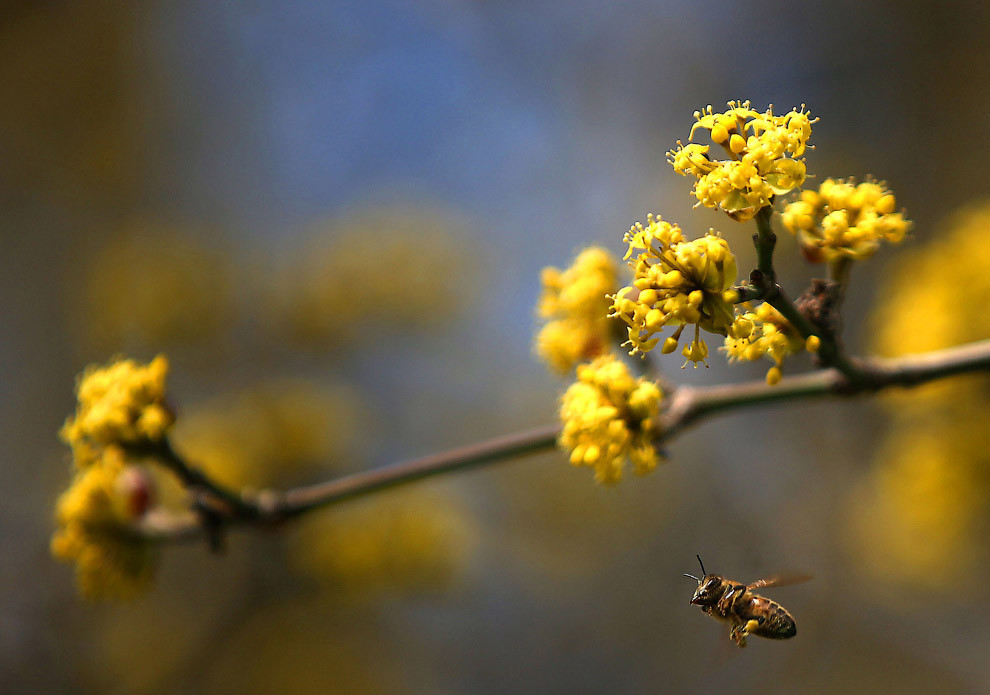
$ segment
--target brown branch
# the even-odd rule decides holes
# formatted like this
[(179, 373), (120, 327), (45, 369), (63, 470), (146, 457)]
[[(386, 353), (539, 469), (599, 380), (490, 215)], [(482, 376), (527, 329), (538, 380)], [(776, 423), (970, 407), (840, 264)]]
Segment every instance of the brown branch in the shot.
[[(856, 395), (894, 386), (907, 387), (959, 374), (990, 369), (990, 339), (954, 348), (893, 359), (856, 360), (857, 378), (853, 380), (836, 367), (782, 379), (776, 386), (768, 386), (763, 380), (737, 384), (678, 388), (668, 403), (662, 417), (662, 434), (658, 441), (669, 441), (696, 422), (717, 413), (757, 405), (814, 397)], [(327, 505), (429, 477), (515, 458), (522, 455), (552, 450), (560, 430), (560, 425), (550, 425), (482, 441), (475, 444), (283, 492), (269, 491), (241, 499), (242, 507), (230, 508), (223, 521), (227, 524), (274, 526), (287, 519)], [(174, 514), (159, 513), (146, 518), (135, 530), (145, 538), (154, 541), (187, 541), (201, 538), (206, 534), (201, 518), (191, 513)]]
[(445, 473), (511, 459), (525, 454), (549, 450), (555, 446), (560, 427), (556, 425), (550, 425), (494, 438), (477, 443), (393, 465), (358, 473), (335, 480), (290, 490), (275, 499), (275, 503), (270, 508), (272, 513), (281, 518), (298, 515), (317, 507), (406, 483)]

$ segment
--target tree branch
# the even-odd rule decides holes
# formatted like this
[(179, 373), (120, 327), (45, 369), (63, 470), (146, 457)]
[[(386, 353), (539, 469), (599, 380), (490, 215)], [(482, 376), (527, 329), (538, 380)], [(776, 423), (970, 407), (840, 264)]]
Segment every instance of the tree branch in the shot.
[[(959, 374), (990, 369), (990, 339), (954, 348), (893, 359), (874, 359), (857, 361), (857, 377), (854, 381), (836, 367), (782, 379), (776, 386), (769, 386), (763, 381), (703, 387), (679, 387), (669, 400), (661, 417), (662, 427), (658, 442), (670, 441), (695, 422), (714, 414), (756, 405), (826, 396), (852, 396), (894, 386), (907, 387)], [(350, 475), (334, 480), (280, 492), (266, 491), (252, 497), (241, 497), (238, 507), (228, 506), (223, 519), (224, 524), (274, 526), (285, 520), (324, 506), (429, 477), (515, 458), (522, 455), (553, 450), (561, 425), (547, 425), (420, 458)], [(160, 512), (148, 516), (133, 530), (144, 539), (157, 542), (188, 541), (203, 538), (207, 533), (202, 518), (192, 513), (172, 514)], [(207, 478), (196, 471), (194, 477), (202, 487)], [(183, 462), (185, 469), (195, 471)]]

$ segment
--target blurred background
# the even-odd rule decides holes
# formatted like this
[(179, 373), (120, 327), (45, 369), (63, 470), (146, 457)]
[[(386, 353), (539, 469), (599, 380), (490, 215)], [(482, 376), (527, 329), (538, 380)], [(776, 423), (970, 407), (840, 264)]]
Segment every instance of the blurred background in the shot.
[[(219, 558), (200, 546), (167, 549), (152, 593), (128, 604), (85, 603), (74, 593), (72, 571), (49, 556), (53, 503), (72, 475), (56, 432), (74, 406), (73, 381), (84, 365), (124, 354), (145, 360), (168, 353), (179, 446), (230, 485), (295, 485), (553, 421), (561, 381), (531, 357), (540, 268), (567, 265), (582, 246), (595, 242), (621, 254), (623, 231), (653, 211), (699, 235), (713, 225), (729, 238), (747, 268), (751, 228), (708, 210), (691, 210), (690, 182), (671, 172), (663, 153), (688, 134), (695, 109), (739, 97), (783, 111), (805, 102), (817, 116), (807, 169), (819, 178), (873, 175), (888, 182), (915, 223), (912, 250), (886, 248), (854, 273), (846, 314), (845, 339), (856, 352), (924, 349), (988, 337), (986, 251), (973, 251), (963, 295), (948, 292), (959, 269), (949, 247), (925, 277), (946, 277), (944, 309), (963, 328), (935, 333), (908, 310), (893, 329), (875, 311), (914, 286), (927, 246), (949, 233), (953, 211), (986, 197), (990, 152), (990, 59), (986, 2), (817, 3), (547, 0), (215, 3), (21, 0), (0, 5), (0, 375), (0, 486), (0, 691), (7, 693), (304, 693), (987, 692), (990, 642), (987, 403), (985, 379), (901, 397), (791, 404), (720, 417), (686, 433), (670, 446), (668, 465), (605, 489), (556, 452), (432, 481), (319, 513), (280, 533), (236, 532)], [(772, 593), (797, 617), (799, 636), (782, 644), (756, 640), (737, 654), (720, 626), (689, 605), (697, 552), (711, 570), (746, 582), (781, 570), (812, 573), (813, 582)], [(679, 359), (665, 361), (670, 379), (692, 384), (762, 378), (768, 364), (733, 366), (714, 355), (709, 369), (679, 371)], [(791, 238), (781, 238), (781, 281), (795, 295), (819, 269), (802, 264)], [(987, 213), (973, 207), (961, 224), (984, 234)]]

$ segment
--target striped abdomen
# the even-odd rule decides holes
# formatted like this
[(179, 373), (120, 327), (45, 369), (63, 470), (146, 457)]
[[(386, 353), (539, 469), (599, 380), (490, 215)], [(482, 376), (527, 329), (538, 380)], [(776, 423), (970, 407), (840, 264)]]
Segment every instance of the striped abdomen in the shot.
[(758, 595), (750, 593), (745, 600), (736, 605), (737, 616), (745, 621), (756, 620), (758, 624), (757, 628), (750, 631), (750, 634), (772, 639), (787, 639), (796, 635), (796, 624), (792, 616), (779, 603)]

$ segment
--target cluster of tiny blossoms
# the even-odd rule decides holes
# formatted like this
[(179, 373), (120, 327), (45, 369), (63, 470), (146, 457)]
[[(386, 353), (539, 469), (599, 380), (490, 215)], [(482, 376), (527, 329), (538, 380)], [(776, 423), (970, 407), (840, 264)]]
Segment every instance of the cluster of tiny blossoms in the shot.
[(623, 344), (631, 347), (631, 354), (650, 351), (657, 345), (660, 337), (653, 337), (667, 326), (678, 326), (672, 335), (666, 338), (661, 348), (663, 354), (672, 353), (678, 346), (681, 335), (687, 325), (695, 325), (693, 340), (682, 352), (687, 362), (699, 363), (706, 360), (708, 353), (707, 345), (700, 338), (700, 329), (724, 336), (733, 320), (733, 304), (738, 295), (732, 288), (737, 272), (736, 261), (725, 240), (712, 231), (697, 240), (685, 240), (681, 228), (649, 214), (646, 227), (637, 222), (623, 238), (628, 244), (627, 259), (636, 254), (630, 264), (634, 271), (633, 285), (621, 289), (614, 295), (610, 316), (620, 317), (628, 325), (628, 341)]
[(56, 504), (56, 530), (51, 543), (52, 552), (58, 558), (75, 564), (78, 588), (87, 597), (125, 597), (138, 593), (149, 584), (155, 557), (153, 547), (127, 531), (126, 525), (139, 519), (147, 511), (150, 495), (150, 480), (139, 467), (128, 464), (125, 447), (153, 444), (162, 440), (174, 421), (165, 403), (165, 386), (168, 364), (165, 356), (159, 356), (146, 366), (131, 360), (121, 360), (104, 367), (90, 367), (85, 370), (77, 385), (77, 411), (65, 424), (59, 435), (72, 449), (76, 472), (72, 483)]
[(774, 307), (767, 303), (763, 303), (752, 310), (746, 310), (735, 319), (725, 340), (723, 349), (730, 361), (755, 361), (766, 356), (774, 362), (774, 366), (769, 369), (766, 376), (767, 383), (772, 386), (777, 384), (782, 377), (781, 366), (784, 358), (801, 351), (817, 352), (820, 346), (820, 339), (816, 336), (810, 336), (806, 341), (800, 334)]
[(580, 251), (571, 266), (563, 270), (553, 267), (544, 267), (541, 278), (543, 291), (537, 308), (538, 316), (547, 321), (536, 336), (535, 349), (537, 355), (558, 373), (566, 373), (579, 363), (593, 358), (608, 350), (612, 323), (606, 316), (609, 304), (607, 295), (614, 292), (617, 286), (617, 263), (606, 249), (593, 246)]
[(172, 424), (174, 418), (165, 402), (165, 387), (168, 363), (162, 354), (146, 365), (141, 365), (132, 360), (121, 360), (104, 367), (89, 366), (82, 374), (77, 385), (77, 409), (75, 415), (67, 420), (60, 433), (61, 438), (72, 447), (74, 461), (79, 466), (87, 465), (97, 458), (102, 447), (118, 444), (137, 444), (143, 442), (160, 440)]
[(824, 180), (817, 191), (804, 190), (799, 200), (787, 205), (781, 217), (785, 227), (796, 236), (806, 257), (813, 262), (833, 262), (840, 258), (861, 260), (873, 256), (882, 241), (900, 244), (912, 225), (901, 212), (896, 212), (896, 198), (883, 182), (867, 181), (857, 184), (853, 181), (829, 179)]
[(122, 449), (110, 447), (105, 450), (101, 460), (76, 473), (73, 483), (57, 500), (55, 515), (57, 528), (51, 540), (51, 553), (59, 559), (74, 563), (78, 589), (85, 598), (127, 598), (139, 594), (150, 586), (157, 557), (155, 550), (151, 545), (125, 532), (126, 524), (135, 520), (144, 512), (148, 501), (147, 480), (143, 472), (127, 464)]
[(668, 152), (669, 161), (677, 173), (697, 177), (693, 192), (700, 205), (722, 210), (734, 219), (742, 221), (750, 219), (761, 209), (771, 204), (774, 196), (784, 194), (801, 186), (807, 172), (802, 157), (811, 133), (811, 126), (817, 119), (811, 119), (803, 107), (775, 117), (771, 107), (762, 113), (750, 108), (750, 101), (738, 102), (731, 101), (726, 112), (714, 113), (710, 105), (702, 112), (695, 112), (696, 122), (690, 132), (689, 141), (699, 128), (709, 131), (713, 143), (723, 148), (726, 158), (720, 159), (711, 152), (711, 146), (694, 143), (683, 145), (678, 140), (678, 147)]
[(570, 452), (570, 462), (576, 466), (591, 466), (597, 482), (610, 484), (620, 481), (626, 459), (631, 460), (635, 473), (644, 474), (652, 471), (660, 460), (654, 441), (659, 432), (658, 416), (662, 393), (657, 384), (646, 379), (633, 377), (624, 363), (614, 355), (607, 354), (577, 368), (577, 380), (564, 393), (561, 403), (562, 433), (559, 439), (560, 446)]

